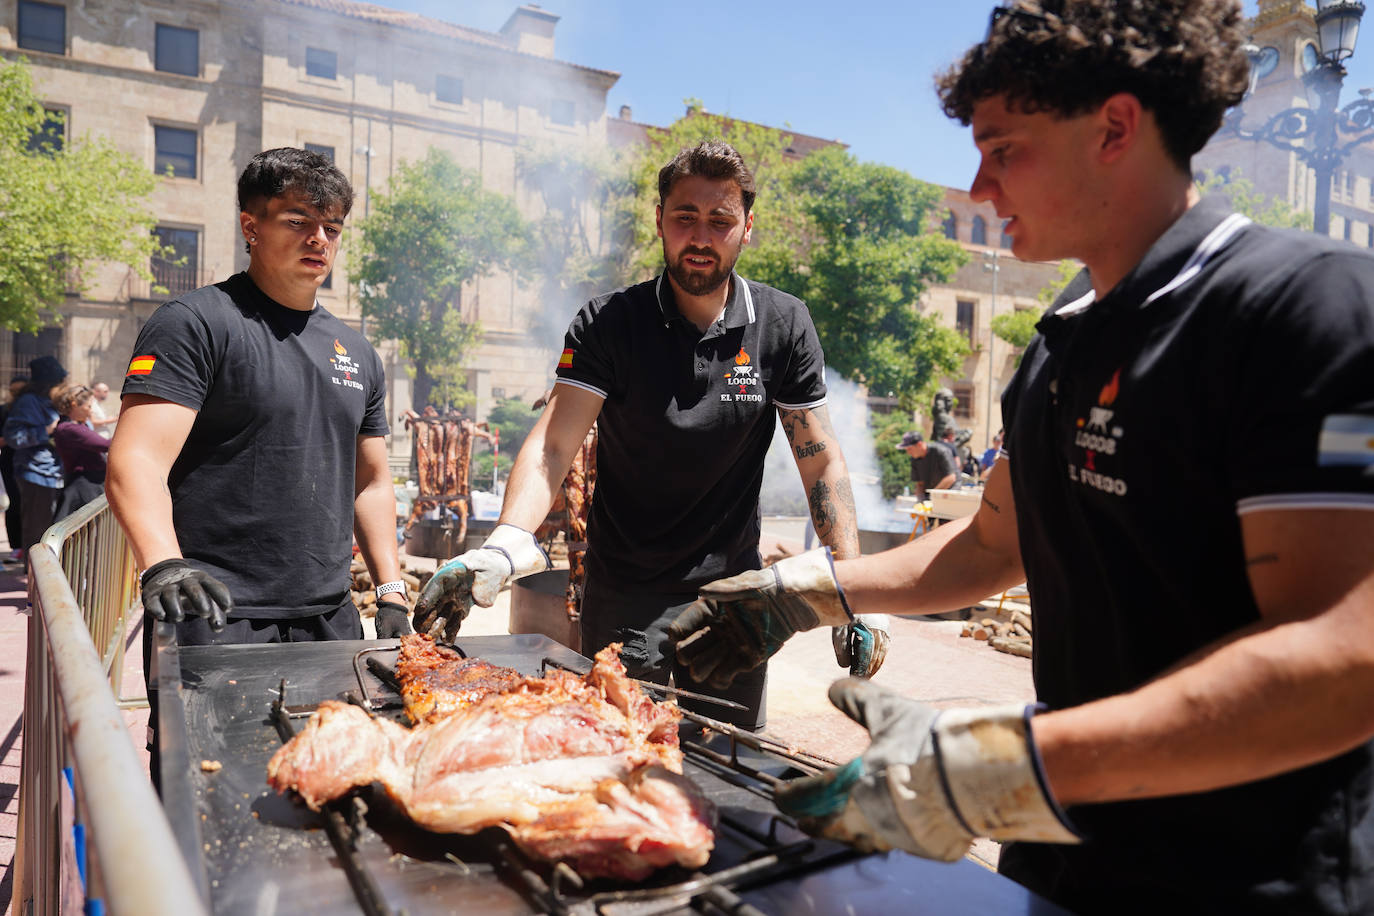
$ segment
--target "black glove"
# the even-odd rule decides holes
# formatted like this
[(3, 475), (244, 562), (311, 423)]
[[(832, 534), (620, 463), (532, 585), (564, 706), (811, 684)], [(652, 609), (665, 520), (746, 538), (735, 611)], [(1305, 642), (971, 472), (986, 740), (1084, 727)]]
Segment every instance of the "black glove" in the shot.
[(233, 610), (233, 601), (226, 586), (210, 575), (193, 567), (183, 558), (171, 558), (155, 564), (144, 572), (140, 580), (145, 611), (159, 621), (181, 622), (186, 614), (207, 618), (212, 629), (218, 632), (224, 628), (228, 613)]
[(396, 638), (413, 632), (409, 622), (409, 612), (403, 604), (392, 601), (378, 601), (376, 607), (375, 623), (377, 638), (382, 639)]

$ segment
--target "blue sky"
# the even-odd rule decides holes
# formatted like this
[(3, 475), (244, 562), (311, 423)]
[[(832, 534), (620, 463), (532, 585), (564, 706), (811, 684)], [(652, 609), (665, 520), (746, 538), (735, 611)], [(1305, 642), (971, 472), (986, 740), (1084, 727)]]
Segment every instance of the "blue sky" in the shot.
[[(539, 0), (542, 7), (562, 17), (555, 34), (558, 58), (623, 74), (608, 96), (608, 114), (630, 104), (635, 121), (666, 125), (682, 114), (684, 98), (699, 97), (708, 110), (845, 142), (860, 159), (897, 166), (924, 180), (967, 188), (977, 163), (968, 131), (939, 112), (932, 86), (933, 75), (951, 64), (983, 35), (992, 0), (933, 0), (821, 2), (809, 0), (747, 0), (698, 6), (638, 0)], [(382, 4), (496, 32), (518, 4), (516, 0), (376, 0)], [(1357, 98), (1355, 89), (1374, 86), (1374, 13), (1370, 14), (1367, 33), (1350, 66), (1343, 102)], [(1256, 0), (1245, 0), (1246, 13), (1254, 12)]]

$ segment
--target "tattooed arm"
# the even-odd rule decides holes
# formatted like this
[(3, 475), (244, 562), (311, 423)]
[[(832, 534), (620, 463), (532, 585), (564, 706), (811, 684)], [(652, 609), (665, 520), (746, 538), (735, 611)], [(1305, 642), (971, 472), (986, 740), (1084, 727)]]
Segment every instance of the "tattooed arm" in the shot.
[(813, 409), (778, 409), (781, 422), (807, 494), (809, 508), (817, 534), (821, 542), (829, 546), (837, 559), (858, 557), (859, 550), (856, 508), (846, 464), (829, 418), (827, 407), (821, 406)]

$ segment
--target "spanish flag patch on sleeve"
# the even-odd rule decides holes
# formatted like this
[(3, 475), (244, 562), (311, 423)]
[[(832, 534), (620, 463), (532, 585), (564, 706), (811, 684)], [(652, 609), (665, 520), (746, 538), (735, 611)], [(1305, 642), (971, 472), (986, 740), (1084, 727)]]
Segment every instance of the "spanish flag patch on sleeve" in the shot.
[(562, 353), (558, 363), (558, 368), (570, 368), (573, 363), (574, 350), (571, 348), (567, 348)]
[(150, 374), (157, 360), (155, 356), (149, 355), (142, 355), (133, 357), (126, 374), (128, 376), (137, 376)]

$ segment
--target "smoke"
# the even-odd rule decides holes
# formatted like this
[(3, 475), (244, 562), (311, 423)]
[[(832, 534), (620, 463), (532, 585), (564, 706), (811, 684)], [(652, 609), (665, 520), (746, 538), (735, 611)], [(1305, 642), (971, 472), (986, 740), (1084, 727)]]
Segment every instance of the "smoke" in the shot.
[[(840, 377), (838, 373), (826, 371), (827, 405), (831, 421), (848, 467), (860, 528), (872, 530), (903, 530), (910, 524), (894, 513), (894, 504), (881, 495), (881, 478), (876, 449), (869, 423), (869, 411), (866, 399), (858, 386)], [(767, 456), (761, 495), (761, 508), (764, 515), (809, 515), (809, 510), (796, 465), (779, 421)]]

